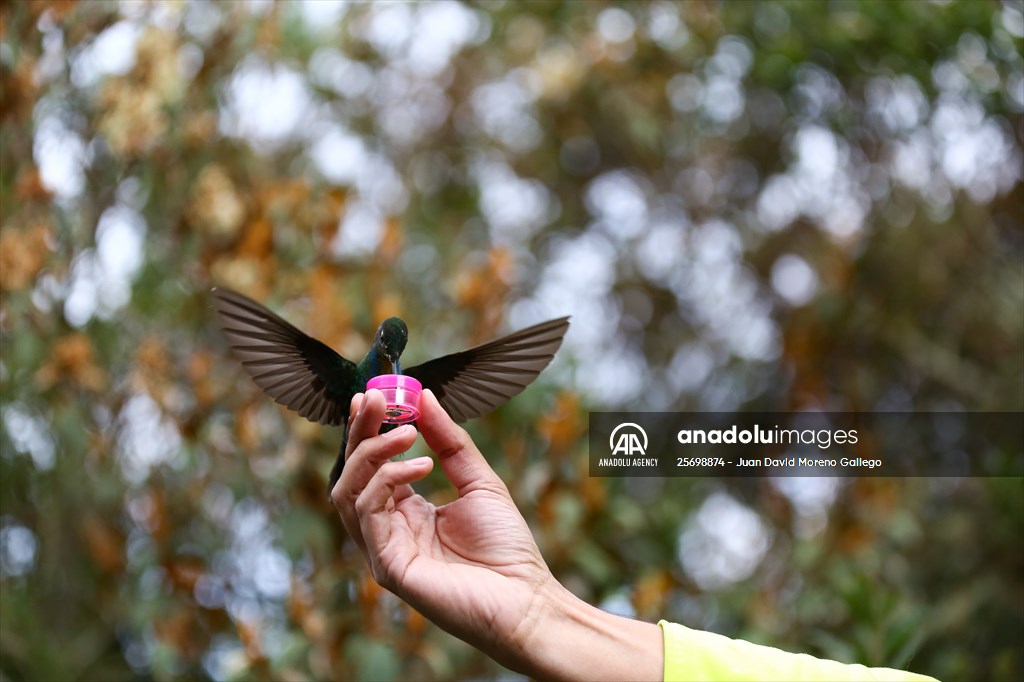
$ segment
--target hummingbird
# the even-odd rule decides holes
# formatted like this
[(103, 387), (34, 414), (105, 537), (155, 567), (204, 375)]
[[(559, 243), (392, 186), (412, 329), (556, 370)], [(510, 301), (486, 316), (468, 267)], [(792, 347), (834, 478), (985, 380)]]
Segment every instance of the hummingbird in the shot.
[[(380, 323), (369, 351), (358, 363), (348, 360), (320, 341), (308, 335), (257, 302), (231, 289), (216, 286), (212, 291), (220, 325), (233, 351), (256, 384), (271, 398), (309, 420), (319, 424), (345, 427), (339, 455), (330, 473), (328, 493), (334, 487), (344, 467), (350, 402), (356, 393), (365, 392), (367, 381), (380, 374), (402, 374), (400, 359), (408, 340), (408, 325), (398, 317), (391, 317)], [(570, 324), (567, 316), (534, 325), (489, 342), (407, 368), (404, 372), (432, 391), (454, 422), (462, 422), (489, 413), (523, 391), (551, 362)]]

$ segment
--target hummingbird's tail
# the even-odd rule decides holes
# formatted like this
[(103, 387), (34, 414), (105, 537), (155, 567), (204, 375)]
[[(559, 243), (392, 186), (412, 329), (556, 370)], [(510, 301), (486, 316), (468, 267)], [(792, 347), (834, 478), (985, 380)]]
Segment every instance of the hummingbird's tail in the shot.
[(330, 472), (328, 490), (328, 499), (330, 500), (332, 492), (340, 477), (344, 468), (345, 462), (345, 455), (347, 446), (348, 427), (346, 423), (343, 429), (343, 436), (337, 458)]

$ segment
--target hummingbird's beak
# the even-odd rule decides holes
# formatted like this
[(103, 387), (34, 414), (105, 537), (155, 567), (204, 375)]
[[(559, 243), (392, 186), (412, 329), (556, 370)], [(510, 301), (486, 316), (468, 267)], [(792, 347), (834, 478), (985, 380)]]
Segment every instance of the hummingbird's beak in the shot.
[(395, 374), (401, 374), (400, 361), (400, 359), (396, 358), (393, 362)]

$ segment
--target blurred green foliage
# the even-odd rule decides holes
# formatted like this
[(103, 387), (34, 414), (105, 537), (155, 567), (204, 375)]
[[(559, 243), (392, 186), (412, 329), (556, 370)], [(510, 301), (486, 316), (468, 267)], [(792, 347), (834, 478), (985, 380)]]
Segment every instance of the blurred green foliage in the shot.
[[(495, 663), (436, 629), (373, 584), (324, 496), (326, 475), (341, 436), (277, 409), (245, 376), (217, 332), (206, 291), (220, 282), (255, 296), (349, 357), (359, 356), (381, 318), (398, 312), (414, 332), (405, 358), (414, 363), (547, 316), (574, 314), (574, 328), (555, 365), (523, 397), (468, 426), (520, 503), (556, 576), (585, 599), (650, 620), (662, 617), (783, 648), (872, 665), (905, 667), (943, 679), (1024, 679), (1024, 487), (1020, 478), (809, 480), (791, 487), (763, 480), (594, 480), (585, 474), (587, 409), (1024, 410), (1024, 191), (1021, 184), (1024, 16), (1020, 2), (553, 2), (423, 3), (101, 2), (7, 2), (0, 10), (0, 210), (0, 390), (0, 679), (451, 679), (501, 676)], [(452, 494), (436, 475), (422, 489), (440, 503)]]

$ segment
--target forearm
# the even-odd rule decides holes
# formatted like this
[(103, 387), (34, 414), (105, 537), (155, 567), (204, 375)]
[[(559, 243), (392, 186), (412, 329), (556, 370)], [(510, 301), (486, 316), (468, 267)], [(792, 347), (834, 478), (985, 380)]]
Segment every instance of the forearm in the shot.
[(522, 641), (517, 669), (539, 680), (655, 680), (663, 680), (663, 634), (657, 625), (610, 614), (582, 601), (553, 580), (546, 589), (540, 614)]

